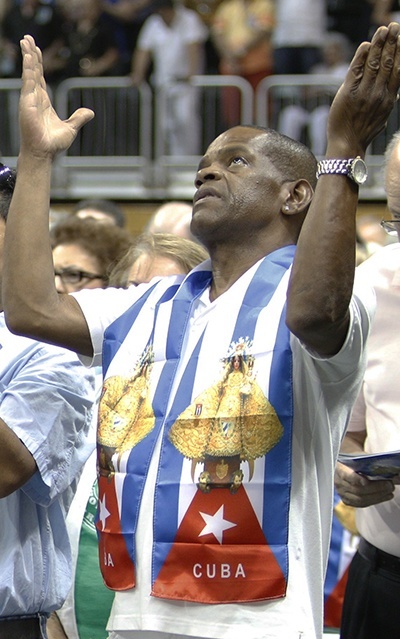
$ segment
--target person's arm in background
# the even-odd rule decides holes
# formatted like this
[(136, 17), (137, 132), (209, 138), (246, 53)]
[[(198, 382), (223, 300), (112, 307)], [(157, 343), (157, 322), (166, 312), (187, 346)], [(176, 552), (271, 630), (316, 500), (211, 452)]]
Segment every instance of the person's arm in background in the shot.
[(94, 77), (106, 75), (117, 64), (119, 57), (119, 53), (116, 47), (112, 46), (107, 49), (104, 54), (99, 57), (95, 59), (90, 59), (90, 63), (87, 67), (82, 69), (81, 72), (82, 75), (88, 77)]
[[(292, 271), (288, 295), (287, 323), (291, 331), (311, 350), (323, 357), (331, 356), (339, 352), (348, 332), (350, 313), (349, 308), (353, 287), (355, 269), (356, 211), (358, 199), (358, 186), (344, 175), (321, 175), (300, 233)], [(337, 159), (363, 158), (369, 144), (384, 127), (395, 103), (400, 82), (400, 50), (399, 41), (400, 25), (393, 23), (388, 27), (382, 27), (377, 30), (371, 42), (360, 45), (351, 63), (345, 80), (335, 97), (329, 113), (326, 158)]]
[(371, 23), (378, 25), (389, 25), (391, 18), (391, 13), (393, 4), (393, 0), (369, 0), (373, 7), (371, 18)]
[(225, 14), (227, 7), (222, 3), (216, 10), (211, 22), (210, 34), (211, 39), (220, 59), (224, 61), (224, 63), (230, 66), (230, 73), (240, 72), (239, 64), (236, 61), (237, 56), (235, 51), (229, 43), (226, 34), (226, 27), (227, 29)]
[(54, 270), (49, 234), (50, 184), (53, 159), (58, 153), (67, 149), (73, 142), (79, 129), (94, 116), (93, 111), (84, 108), (78, 109), (65, 122), (59, 119), (50, 102), (43, 76), (41, 53), (31, 36), (26, 36), (21, 42), (23, 61), (22, 85), (20, 103), (20, 124), (21, 142), (16, 183), (8, 217), (4, 251), (3, 290), (5, 317), (11, 331), (60, 345), (85, 355), (92, 356), (92, 346), (88, 328), (78, 303), (70, 295), (59, 295), (55, 289)]
[(201, 73), (201, 69), (203, 54), (203, 44), (198, 42), (193, 42), (188, 45), (188, 51), (189, 69), (188, 74), (189, 78), (194, 75)]
[[(342, 500), (346, 505), (360, 508), (387, 501), (393, 498), (394, 494), (394, 483), (392, 480), (376, 479), (371, 479), (356, 472), (343, 464), (337, 462), (335, 472), (335, 487)], [(364, 453), (364, 444), (367, 434), (365, 418), (366, 410), (363, 394), (363, 388), (361, 391), (353, 408), (352, 414), (348, 428), (341, 445), (341, 452), (346, 453)]]
[(132, 65), (131, 74), (130, 74), (132, 82), (135, 86), (139, 86), (146, 78), (147, 72), (150, 66), (151, 60), (151, 52), (147, 50), (138, 48), (134, 52), (132, 58)]
[(249, 29), (246, 41), (235, 44), (226, 36), (227, 30), (229, 31), (231, 18), (230, 14), (231, 10), (229, 3), (222, 3), (217, 8), (211, 21), (210, 33), (211, 39), (221, 59), (225, 60), (232, 68), (232, 73), (241, 72), (241, 59), (250, 51), (266, 40), (270, 40), (275, 24), (275, 19), (273, 5), (269, 8), (265, 7), (264, 11), (261, 15), (257, 14), (253, 17), (251, 25), (251, 30)]

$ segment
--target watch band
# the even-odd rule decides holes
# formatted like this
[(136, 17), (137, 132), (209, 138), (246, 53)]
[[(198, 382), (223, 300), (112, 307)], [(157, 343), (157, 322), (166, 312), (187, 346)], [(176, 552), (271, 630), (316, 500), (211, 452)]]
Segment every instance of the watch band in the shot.
[(348, 175), (354, 158), (349, 159), (325, 159), (318, 162), (317, 167), (317, 171), (316, 175), (317, 179), (323, 174), (337, 174)]
[(343, 175), (347, 177), (359, 186), (364, 184), (367, 180), (368, 172), (365, 161), (359, 156), (355, 158), (345, 159), (325, 159), (318, 162), (316, 175), (317, 179), (323, 174), (336, 174)]

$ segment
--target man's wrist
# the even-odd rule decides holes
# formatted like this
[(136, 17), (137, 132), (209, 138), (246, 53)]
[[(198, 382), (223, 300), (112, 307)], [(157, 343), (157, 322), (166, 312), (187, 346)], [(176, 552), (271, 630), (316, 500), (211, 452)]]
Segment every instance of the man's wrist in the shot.
[(366, 182), (368, 175), (367, 166), (363, 159), (359, 156), (356, 157), (343, 159), (333, 158), (328, 158), (318, 162), (316, 176), (318, 180), (321, 175), (342, 175), (349, 178), (351, 180), (356, 184), (360, 186)]

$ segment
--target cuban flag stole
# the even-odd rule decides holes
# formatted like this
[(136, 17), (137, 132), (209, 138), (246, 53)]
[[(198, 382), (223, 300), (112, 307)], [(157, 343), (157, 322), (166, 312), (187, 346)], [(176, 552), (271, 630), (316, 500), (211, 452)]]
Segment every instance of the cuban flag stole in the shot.
[(285, 322), (286, 291), (295, 248), (290, 245), (262, 259), (206, 310), (198, 323), (199, 304), (211, 282), (211, 272), (199, 266), (181, 282), (166, 278), (152, 288), (106, 331), (103, 356), (105, 380), (99, 414), (98, 459), (100, 472), (98, 528), (101, 567), (106, 584), (117, 591), (135, 587), (135, 537), (142, 495), (150, 462), (158, 441), (159, 458), (154, 498), (152, 596), (205, 603), (266, 600), (285, 596), (288, 574), (288, 524), (291, 482), (291, 451), (293, 410), (291, 338)]

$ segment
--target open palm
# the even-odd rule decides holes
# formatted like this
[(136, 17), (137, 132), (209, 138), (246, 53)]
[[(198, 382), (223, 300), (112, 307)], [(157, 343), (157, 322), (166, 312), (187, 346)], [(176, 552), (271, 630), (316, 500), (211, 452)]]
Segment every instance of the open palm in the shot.
[(21, 49), (23, 57), (22, 87), (21, 92), (19, 112), (21, 135), (21, 150), (28, 150), (38, 157), (47, 157), (52, 158), (58, 153), (68, 149), (74, 140), (80, 128), (94, 117), (94, 113), (90, 109), (82, 108), (75, 111), (65, 122), (59, 118), (52, 105), (47, 91), (43, 73), (42, 56), (32, 36), (26, 35), (21, 42)]

